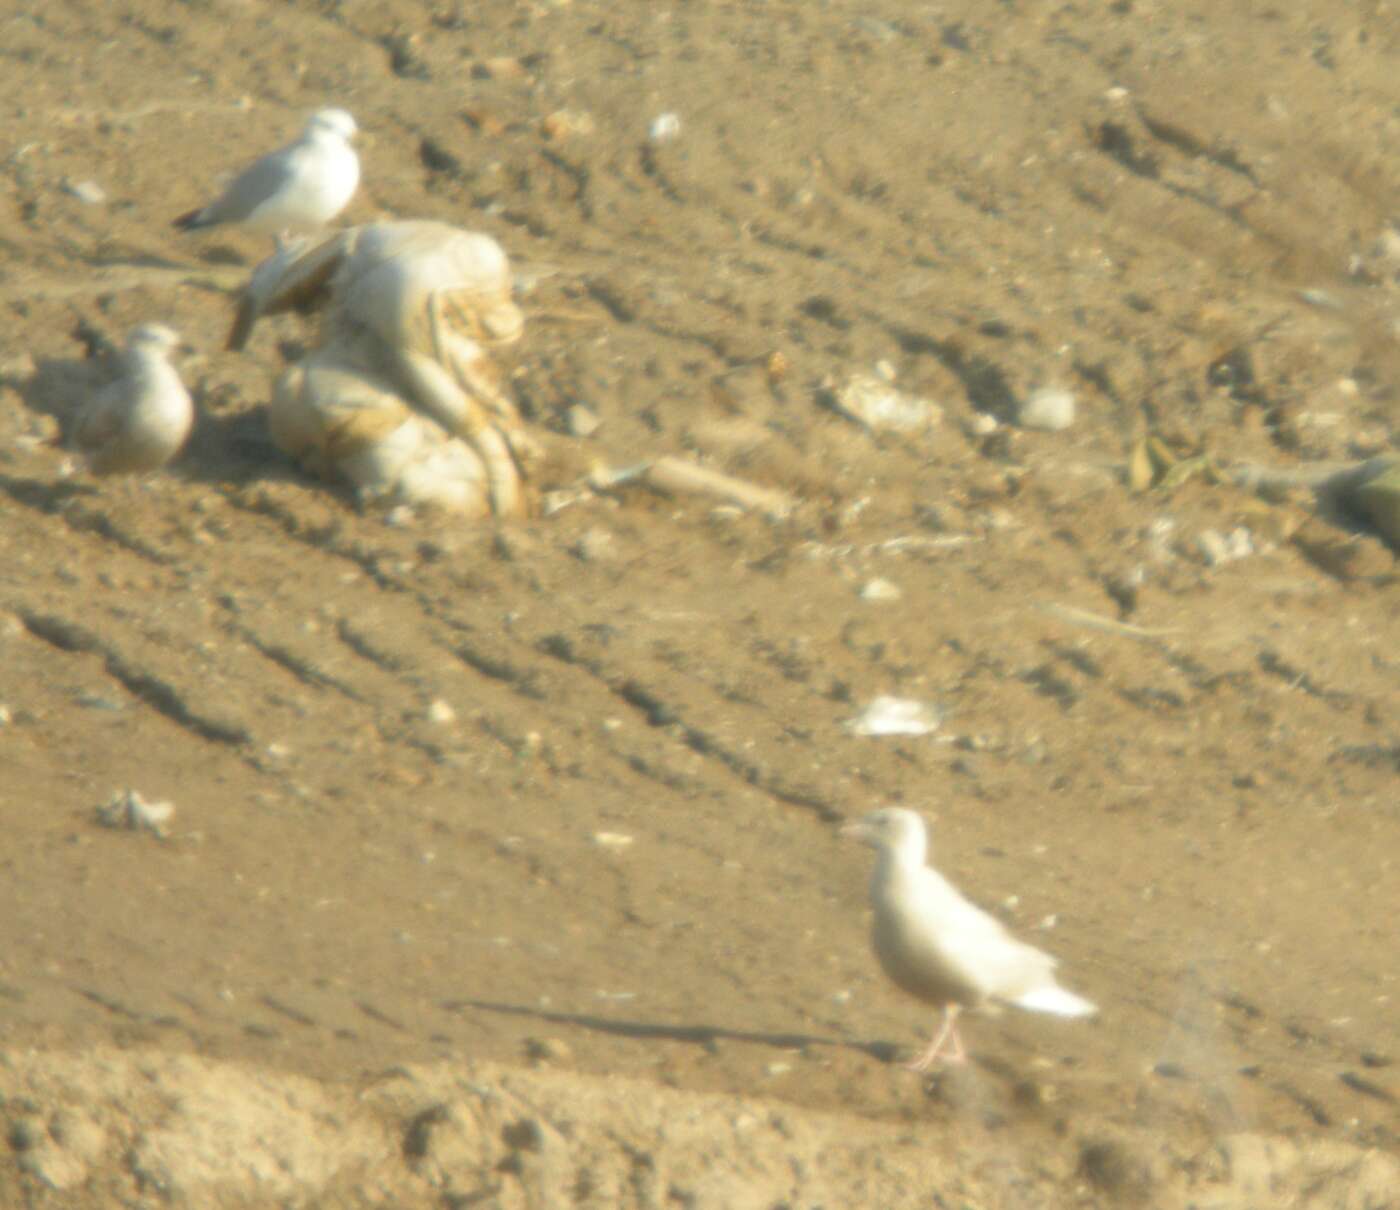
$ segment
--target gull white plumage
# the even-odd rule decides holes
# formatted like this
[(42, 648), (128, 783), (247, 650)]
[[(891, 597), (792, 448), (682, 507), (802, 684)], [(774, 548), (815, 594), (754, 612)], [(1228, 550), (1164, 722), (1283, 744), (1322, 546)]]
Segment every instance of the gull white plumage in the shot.
[(74, 440), (94, 474), (147, 473), (167, 464), (183, 446), (191, 431), (194, 415), (192, 401), (168, 355), (180, 343), (176, 333), (164, 325), (149, 322), (132, 329), (122, 354), (119, 376), (101, 388), (79, 412), (74, 429)]
[(1013, 937), (1001, 923), (967, 899), (927, 862), (928, 841), (924, 821), (917, 813), (899, 808), (883, 808), (841, 830), (878, 851), (869, 889), (873, 911), (872, 945), (884, 973), (902, 990), (943, 1010), (943, 1022), (926, 1049), (908, 1065), (909, 1070), (924, 1071), (937, 1060), (954, 1063), (966, 1060), (957, 1028), (957, 1016), (962, 1010), (997, 1003), (1070, 1017), (1088, 1017), (1098, 1012), (1095, 1004), (1059, 986), (1054, 976), (1057, 959)]
[(348, 205), (360, 182), (359, 158), (350, 143), (359, 130), (352, 115), (340, 108), (325, 108), (312, 115), (298, 140), (257, 160), (238, 175), (216, 200), (175, 220), (175, 227), (187, 230), (232, 224), (281, 239), (289, 234), (312, 232), (326, 225)]

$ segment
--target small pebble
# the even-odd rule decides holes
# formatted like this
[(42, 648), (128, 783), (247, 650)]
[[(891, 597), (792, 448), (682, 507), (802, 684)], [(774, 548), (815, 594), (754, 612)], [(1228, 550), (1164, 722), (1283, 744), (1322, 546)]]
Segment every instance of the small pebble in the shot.
[(617, 553), (615, 541), (612, 534), (604, 528), (593, 526), (584, 532), (572, 548), (576, 557), (582, 562), (605, 562), (615, 557)]
[(450, 704), (440, 698), (432, 701), (427, 710), (427, 716), (430, 722), (439, 725), (447, 725), (456, 721), (457, 717), (456, 712)]
[(106, 803), (98, 805), (95, 810), (98, 822), (106, 827), (149, 831), (163, 839), (168, 835), (166, 825), (174, 815), (175, 807), (169, 802), (146, 802), (136, 790), (128, 789), (115, 793)]
[(62, 187), (65, 192), (87, 205), (101, 205), (107, 201), (107, 195), (100, 185), (90, 179), (78, 182), (69, 182), (65, 181)]
[(846, 721), (845, 728), (853, 734), (863, 736), (916, 736), (930, 734), (941, 726), (945, 711), (935, 703), (882, 695), (872, 700), (855, 718)]
[(542, 121), (541, 128), (545, 136), (552, 141), (558, 141), (577, 136), (587, 136), (594, 132), (595, 124), (591, 115), (585, 112), (562, 109), (551, 113)]
[(1047, 431), (1062, 431), (1074, 424), (1076, 408), (1075, 397), (1071, 392), (1058, 388), (1045, 387), (1035, 391), (1021, 404), (1018, 414), (1018, 422), (1022, 427)]
[(897, 585), (887, 579), (876, 578), (866, 582), (861, 588), (859, 595), (862, 600), (874, 602), (898, 601), (902, 596), (902, 592)]
[(620, 849), (627, 848), (633, 844), (634, 839), (631, 835), (615, 832), (601, 831), (593, 834), (592, 839), (593, 843), (601, 848)]
[(587, 407), (581, 404), (575, 404), (569, 408), (566, 414), (566, 422), (571, 435), (578, 438), (587, 438), (594, 434), (600, 426), (601, 422), (597, 415)]
[(572, 1061), (573, 1053), (570, 1047), (563, 1040), (555, 1038), (538, 1038), (532, 1037), (526, 1039), (524, 1045), (527, 1058), (535, 1062), (566, 1063)]
[(654, 118), (648, 129), (648, 138), (654, 143), (661, 143), (673, 140), (681, 134), (681, 121), (677, 113), (667, 111)]
[(502, 80), (507, 79), (520, 79), (526, 77), (528, 73), (524, 64), (520, 59), (509, 56), (500, 56), (477, 61), (473, 68), (473, 75), (479, 78)]
[(873, 374), (859, 373), (852, 375), (846, 383), (832, 389), (832, 396), (839, 411), (873, 431), (888, 430), (899, 432), (915, 432), (936, 426), (942, 419), (942, 408), (932, 400), (902, 392), (894, 388), (885, 376), (877, 372)]
[(84, 692), (77, 697), (77, 702), (82, 708), (112, 712), (121, 712), (124, 708), (124, 703), (115, 699), (96, 693)]
[(1196, 546), (1207, 566), (1214, 568), (1249, 556), (1255, 552), (1250, 530), (1244, 527), (1237, 527), (1226, 536), (1213, 529), (1204, 530), (1197, 536)]
[(1256, 549), (1250, 530), (1245, 527), (1241, 526), (1231, 531), (1226, 540), (1231, 558), (1236, 559), (1244, 558), (1254, 554)]

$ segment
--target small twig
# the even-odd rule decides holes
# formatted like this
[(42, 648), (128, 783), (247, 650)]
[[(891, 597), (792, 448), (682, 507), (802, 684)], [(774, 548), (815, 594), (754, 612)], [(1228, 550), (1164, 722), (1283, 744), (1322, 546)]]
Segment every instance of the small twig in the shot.
[(1177, 632), (1177, 628), (1149, 629), (1118, 621), (1072, 606), (1055, 603), (1043, 603), (1036, 606), (1041, 611), (1068, 623), (1123, 636), (1141, 639), (1150, 639), (1166, 637)]
[(673, 456), (664, 456), (656, 460), (615, 471), (602, 469), (590, 478), (596, 489), (605, 490), (637, 482), (664, 495), (707, 495), (744, 508), (762, 512), (777, 519), (788, 516), (796, 506), (796, 500), (781, 491), (762, 487)]

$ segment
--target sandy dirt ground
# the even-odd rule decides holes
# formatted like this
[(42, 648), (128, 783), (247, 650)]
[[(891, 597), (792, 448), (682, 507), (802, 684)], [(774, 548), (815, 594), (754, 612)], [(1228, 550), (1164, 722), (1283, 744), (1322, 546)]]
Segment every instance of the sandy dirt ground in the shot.
[[(0, 1201), (7, 1205), (893, 1206), (1400, 1205), (1400, 723), (1400, 620), (1392, 548), (1303, 489), (1260, 496), (1205, 474), (1133, 492), (1132, 451), (1150, 433), (1179, 457), (1310, 470), (1393, 451), (1400, 305), (1400, 9), (1390, 2), (797, 0), (368, 2), (58, 0), (10, 7), (0, 21), (0, 935)], [(491, 233), (513, 257), (528, 331), (508, 362), (511, 390), (545, 449), (549, 515), (499, 526), (368, 512), (280, 459), (263, 423), (270, 380), (308, 331), (296, 316), (270, 320), (242, 355), (222, 351), (233, 291), (269, 249), (260, 236), (176, 233), (170, 222), (329, 102), (361, 122), (364, 183), (344, 221), (425, 217)], [(1010, 1014), (967, 1021), (973, 1063), (922, 1079), (898, 1067), (935, 1018), (882, 980), (866, 943), (868, 852), (837, 837), (840, 822), (886, 803), (925, 811), (941, 869), (1061, 963), (1065, 983), (1102, 1006), (1092, 1023)], [(176, 326), (200, 419), (180, 460), (147, 481), (90, 479), (59, 439), (95, 372), (83, 345), (151, 319)], [(676, 454), (799, 500), (783, 520), (635, 487), (594, 494), (588, 473)], [(862, 428), (832, 405), (852, 377), (882, 373), (939, 414), (907, 433)], [(929, 736), (866, 737), (847, 725), (880, 694), (936, 703), (944, 722)], [(94, 808), (124, 787), (176, 805), (166, 836), (98, 827)], [(1073, 392), (1074, 425), (1049, 433), (1010, 423), (1042, 387)]]

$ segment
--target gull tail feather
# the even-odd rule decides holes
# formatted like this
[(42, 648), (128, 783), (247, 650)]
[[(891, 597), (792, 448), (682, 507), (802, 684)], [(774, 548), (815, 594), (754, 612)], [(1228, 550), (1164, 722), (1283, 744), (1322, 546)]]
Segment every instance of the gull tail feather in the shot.
[(1097, 1006), (1091, 1002), (1054, 984), (1050, 984), (1030, 992), (1011, 1002), (1025, 1010), (1051, 1013), (1070, 1017), (1087, 1017), (1097, 1013)]

